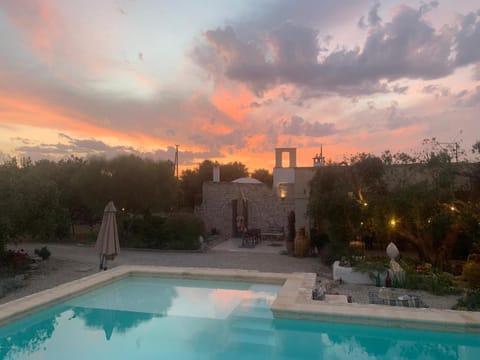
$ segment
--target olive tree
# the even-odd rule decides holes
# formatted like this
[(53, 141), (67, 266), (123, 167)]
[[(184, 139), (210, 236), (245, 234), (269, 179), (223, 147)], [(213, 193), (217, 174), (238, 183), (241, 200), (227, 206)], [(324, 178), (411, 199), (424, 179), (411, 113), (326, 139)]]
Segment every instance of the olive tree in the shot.
[(478, 201), (474, 196), (476, 173), (479, 164), (454, 163), (447, 150), (438, 148), (434, 151), (427, 151), (414, 157), (404, 154), (392, 154), (386, 151), (380, 158), (366, 154), (360, 154), (352, 158), (348, 166), (333, 165), (320, 168), (312, 179), (309, 209), (309, 214), (313, 223), (323, 222), (327, 224), (330, 237), (332, 241), (346, 244), (357, 235), (372, 233), (384, 244), (393, 239), (400, 245), (410, 245), (418, 254), (420, 258), (441, 267), (450, 256), (460, 238), (467, 238), (469, 247), (478, 237), (479, 232)]

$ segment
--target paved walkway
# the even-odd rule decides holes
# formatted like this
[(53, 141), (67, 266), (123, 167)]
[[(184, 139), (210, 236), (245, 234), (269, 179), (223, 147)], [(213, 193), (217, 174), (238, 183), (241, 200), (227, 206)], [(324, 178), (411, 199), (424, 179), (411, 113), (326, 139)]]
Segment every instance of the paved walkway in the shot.
[[(330, 270), (321, 264), (319, 258), (296, 258), (278, 253), (284, 248), (278, 247), (269, 247), (267, 243), (262, 246), (251, 248), (239, 248), (233, 239), (226, 243), (222, 243), (207, 252), (201, 253), (175, 252), (146, 251), (142, 250), (121, 250), (121, 254), (113, 261), (108, 263), (109, 268), (121, 265), (147, 265), (201, 267), (240, 269), (256, 270), (267, 272), (311, 272), (325, 274), (330, 274)], [(52, 254), (50, 259), (40, 263), (40, 267), (27, 280), (26, 286), (9, 293), (4, 297), (0, 299), (1, 304), (26, 295), (50, 288), (59, 284), (98, 272), (99, 259), (93, 247), (53, 244), (46, 244)], [(33, 250), (44, 245), (27, 243), (17, 246), (33, 254)]]

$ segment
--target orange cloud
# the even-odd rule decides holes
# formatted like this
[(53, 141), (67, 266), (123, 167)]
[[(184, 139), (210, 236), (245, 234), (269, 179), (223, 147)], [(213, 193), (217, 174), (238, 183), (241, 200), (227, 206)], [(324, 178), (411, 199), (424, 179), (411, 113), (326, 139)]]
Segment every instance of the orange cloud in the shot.
[(130, 143), (139, 147), (164, 148), (170, 145), (156, 138), (137, 132), (127, 134), (104, 127), (93, 125), (81, 120), (81, 118), (85, 118), (85, 114), (69, 115), (65, 115), (65, 109), (51, 105), (47, 105), (32, 99), (8, 96), (0, 93), (0, 106), (8, 110), (0, 112), (0, 123), (5, 124), (27, 125), (37, 127), (55, 129), (72, 132), (81, 136), (113, 138), (118, 141)]
[(244, 85), (234, 85), (230, 84), (228, 87), (221, 83), (217, 83), (214, 91), (210, 99), (213, 105), (214, 105), (221, 111), (240, 123), (246, 114), (252, 110), (247, 107), (254, 101), (255, 97)]
[(215, 135), (226, 135), (232, 132), (231, 128), (223, 124), (213, 124), (205, 123), (201, 125), (201, 130)]
[(256, 134), (248, 138), (247, 139), (247, 147), (251, 149), (261, 148), (262, 144), (265, 142), (266, 136), (265, 134)]
[(187, 100), (180, 105), (189, 116), (188, 122), (177, 124), (177, 129), (181, 131), (181, 125), (190, 128), (194, 127), (207, 133), (214, 135), (226, 135), (231, 133), (236, 125), (236, 123), (226, 116), (224, 112), (211, 104), (208, 101), (202, 93), (195, 93)]

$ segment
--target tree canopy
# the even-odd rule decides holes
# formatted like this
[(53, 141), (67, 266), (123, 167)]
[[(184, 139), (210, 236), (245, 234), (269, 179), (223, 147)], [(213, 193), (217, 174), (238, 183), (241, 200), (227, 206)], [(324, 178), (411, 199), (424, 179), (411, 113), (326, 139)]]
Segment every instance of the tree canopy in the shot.
[[(360, 154), (352, 158), (349, 166), (328, 166), (318, 170), (311, 182), (311, 192), (308, 212), (314, 224), (326, 227), (332, 241), (346, 245), (357, 236), (375, 236), (384, 246), (392, 239), (400, 246), (409, 246), (417, 251), (420, 258), (441, 267), (450, 256), (466, 256), (472, 244), (480, 239), (480, 222), (478, 186), (479, 182), (475, 175), (479, 170), (479, 163), (453, 162), (448, 150), (435, 147), (435, 141), (425, 143), (433, 147), (413, 157), (405, 154), (393, 154), (386, 152), (380, 157), (368, 154)], [(461, 242), (464, 249), (458, 249)]]
[(266, 169), (255, 169), (251, 176), (256, 179), (264, 183), (271, 188), (273, 185), (273, 174), (271, 173)]
[(113, 200), (117, 207), (131, 214), (142, 214), (171, 211), (177, 205), (179, 189), (178, 180), (174, 177), (169, 162), (144, 159), (131, 155), (125, 155), (108, 160), (104, 158), (95, 157), (87, 159), (73, 157), (56, 162), (47, 160), (34, 162), (24, 158), (19, 164), (15, 158), (0, 165), (0, 240), (3, 244), (8, 240), (22, 237), (39, 238), (43, 240), (67, 237), (72, 224), (94, 224), (101, 219), (105, 205), (109, 200)]

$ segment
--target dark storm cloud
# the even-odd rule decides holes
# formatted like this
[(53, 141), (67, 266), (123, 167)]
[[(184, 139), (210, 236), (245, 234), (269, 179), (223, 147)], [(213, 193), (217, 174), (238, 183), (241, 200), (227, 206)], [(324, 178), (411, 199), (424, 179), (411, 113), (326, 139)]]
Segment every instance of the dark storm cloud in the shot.
[(479, 81), (480, 81), (480, 61), (479, 64), (478, 62), (474, 68), (473, 75), (473, 79)]
[(406, 94), (409, 88), (409, 86), (405, 85), (403, 86), (396, 84), (395, 85), (391, 87), (391, 91), (398, 94)]
[(369, 27), (375, 27), (381, 24), (382, 20), (378, 14), (378, 10), (379, 10), (381, 5), (379, 1), (375, 1), (369, 11), (366, 17), (367, 20), (365, 22), (365, 16), (361, 16), (358, 22), (358, 26), (362, 29), (366, 29)]
[(382, 20), (378, 14), (378, 10), (379, 10), (381, 5), (379, 1), (376, 1), (373, 5), (368, 14), (368, 22), (369, 26), (373, 27), (378, 26), (381, 24)]
[(66, 156), (69, 154), (79, 154), (84, 156), (99, 155), (107, 157), (111, 157), (122, 154), (133, 154), (138, 155), (142, 154), (134, 149), (135, 148), (124, 146), (110, 146), (101, 141), (90, 139), (76, 139), (61, 133), (59, 135), (63, 142), (51, 143), (41, 143), (36, 145), (30, 141), (30, 145), (24, 145), (16, 147), (15, 149), (21, 156), (30, 157), (33, 159), (50, 158), (57, 158)]
[[(103, 156), (109, 158), (121, 155), (132, 154), (141, 157), (146, 157), (158, 160), (174, 160), (176, 147), (170, 146), (165, 149), (160, 149), (149, 152), (143, 152), (129, 146), (111, 146), (101, 141), (93, 139), (78, 139), (59, 132), (58, 136), (64, 141), (55, 143), (42, 143), (35, 145), (34, 141), (23, 138), (15, 139), (23, 144), (30, 144), (16, 147), (15, 150), (21, 157), (29, 157), (34, 160), (45, 159), (52, 159), (57, 160), (73, 154), (86, 157), (93, 156)], [(201, 152), (183, 151), (180, 147), (179, 152), (179, 161), (181, 165), (192, 165), (200, 159), (222, 157), (221, 153), (217, 151), (199, 151)]]
[(466, 107), (474, 107), (480, 105), (480, 86), (476, 86), (475, 90), (468, 92), (470, 91), (465, 90), (461, 92), (456, 96), (457, 100), (456, 104), (457, 106)]
[(289, 135), (300, 136), (319, 137), (328, 136), (334, 134), (338, 132), (334, 123), (321, 123), (317, 121), (313, 122), (309, 122), (299, 116), (292, 116), (290, 120), (283, 123), (283, 129), (282, 133)]
[(391, 105), (386, 108), (386, 128), (391, 130), (403, 128), (407, 127), (411, 125), (419, 122), (418, 118), (414, 116), (408, 116), (403, 112), (399, 109), (399, 105), (396, 101), (392, 101)]
[(358, 17), (358, 13), (367, 7), (371, 2), (371, 0), (344, 0), (340, 1), (336, 0), (279, 0), (272, 2), (268, 2), (263, 6), (255, 7), (255, 14), (249, 14), (249, 17), (242, 22), (237, 22), (236, 25), (240, 30), (240, 32), (260, 31), (273, 28), (284, 22), (290, 22), (312, 26), (313, 24), (318, 28), (327, 28), (333, 25), (354, 20)]
[(243, 105), (242, 108), (242, 109), (249, 108), (256, 109), (254, 108), (259, 108), (272, 105), (273, 104), (273, 100), (271, 99), (267, 99), (263, 101), (254, 101), (247, 105)]
[(205, 133), (200, 133), (190, 136), (189, 140), (193, 143), (199, 145), (203, 146), (208, 144), (208, 148), (212, 151), (219, 152), (222, 147), (227, 146), (231, 146), (237, 148), (243, 148), (246, 144), (244, 137), (244, 130), (236, 130), (226, 134), (218, 135), (218, 134), (213, 137)]
[[(466, 16), (456, 37), (452, 35), (451, 29), (436, 29), (422, 16), (436, 6), (436, 2), (422, 3), (419, 9), (400, 5), (390, 22), (383, 23), (378, 15), (379, 3), (374, 3), (369, 16), (369, 24), (373, 25), (362, 47), (350, 49), (338, 48), (323, 58), (319, 58), (322, 47), (322, 39), (316, 28), (288, 21), (266, 29), (250, 38), (243, 38), (232, 25), (205, 32), (206, 44), (197, 46), (196, 53), (209, 54), (209, 61), (205, 63), (205, 58), (197, 57), (198, 63), (208, 70), (216, 69), (212, 76), (222, 76), (245, 83), (258, 95), (279, 84), (292, 84), (302, 89), (305, 97), (316, 97), (333, 93), (350, 96), (361, 95), (392, 91), (401, 93), (407, 90), (388, 86), (387, 82), (404, 78), (411, 79), (434, 79), (441, 78), (452, 73), (456, 65), (463, 64), (476, 58), (479, 46), (467, 53), (463, 48), (465, 43), (472, 45), (477, 36), (478, 24), (473, 15)], [(457, 61), (453, 61), (452, 50), (455, 41), (459, 41)]]
[(420, 5), (419, 10), (421, 14), (424, 14), (430, 11), (439, 6), (439, 2), (435, 0), (436, 1), (431, 1), (427, 2), (423, 1), (420, 1)]
[(431, 94), (436, 98), (449, 96), (450, 94), (450, 90), (448, 87), (442, 86), (438, 84), (432, 84), (425, 86), (422, 90), (422, 92), (426, 93)]
[(457, 53), (456, 60), (456, 64), (459, 66), (480, 62), (480, 11), (472, 12), (462, 17), (462, 20), (459, 28), (456, 34), (456, 49)]

